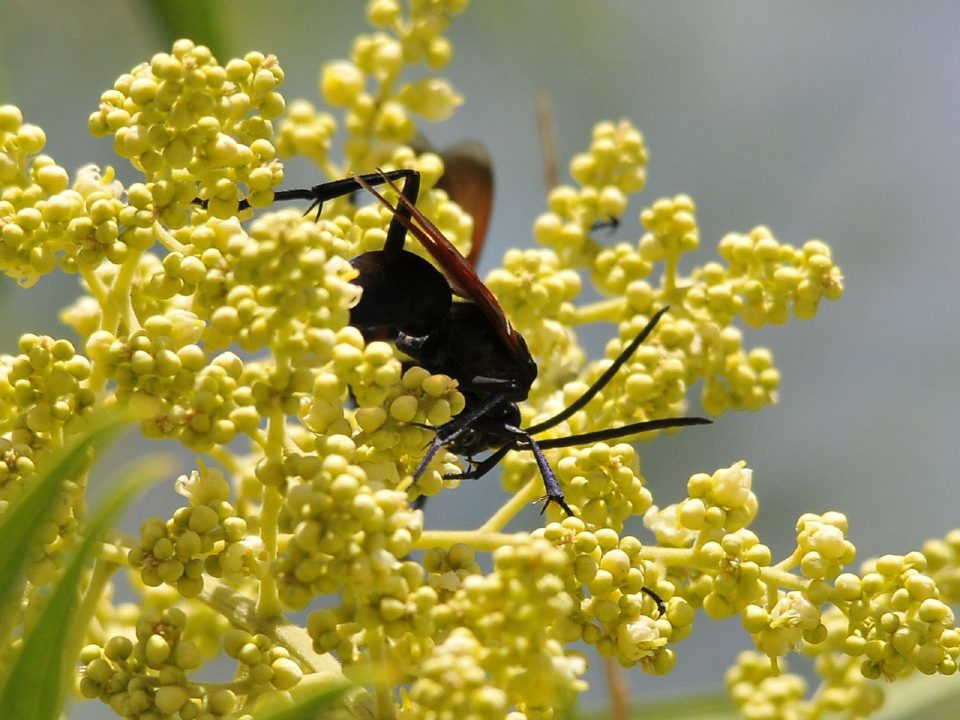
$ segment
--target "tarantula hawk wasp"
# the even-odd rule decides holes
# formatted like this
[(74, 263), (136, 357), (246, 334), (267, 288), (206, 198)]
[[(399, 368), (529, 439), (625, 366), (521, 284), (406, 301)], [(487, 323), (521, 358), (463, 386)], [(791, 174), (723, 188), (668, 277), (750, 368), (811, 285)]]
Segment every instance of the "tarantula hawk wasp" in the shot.
[[(409, 168), (358, 175), (305, 188), (275, 192), (274, 201), (305, 200), (311, 203), (305, 214), (316, 210), (318, 219), (324, 202), (365, 189), (393, 213), (383, 249), (363, 253), (350, 261), (359, 274), (352, 281), (364, 290), (358, 302), (350, 311), (350, 324), (362, 330), (388, 329), (397, 347), (430, 373), (443, 373), (457, 380), (466, 401), (463, 412), (435, 429), (435, 435), (412, 477), (415, 484), (440, 449), (445, 447), (469, 460), (470, 468), (454, 478), (475, 480), (490, 471), (510, 450), (528, 450), (533, 453), (544, 483), (546, 504), (557, 503), (569, 516), (573, 514), (543, 450), (598, 442), (666, 428), (706, 424), (712, 421), (701, 417), (662, 418), (561, 438), (537, 440), (534, 436), (565, 421), (595, 397), (651, 333), (668, 308), (663, 306), (602, 374), (576, 401), (553, 417), (523, 429), (518, 404), (526, 399), (539, 370), (524, 340), (509, 321), (495, 296), (479, 278), (472, 264), (415, 205), (420, 190), (420, 173)], [(412, 234), (435, 261), (437, 266), (404, 248), (407, 233)], [(390, 203), (374, 186), (387, 185), (398, 194), (396, 204)], [(478, 462), (475, 455), (491, 449), (493, 453)]]

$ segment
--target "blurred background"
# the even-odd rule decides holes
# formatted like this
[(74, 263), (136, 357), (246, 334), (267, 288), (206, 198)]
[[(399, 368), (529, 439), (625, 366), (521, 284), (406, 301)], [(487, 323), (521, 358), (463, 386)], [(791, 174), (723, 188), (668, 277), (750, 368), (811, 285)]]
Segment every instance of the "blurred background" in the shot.
[[(492, 225), (480, 275), (498, 264), (506, 246), (531, 246), (531, 223), (545, 205), (534, 95), (541, 91), (551, 100), (562, 182), (569, 157), (587, 147), (594, 122), (628, 117), (643, 130), (651, 155), (643, 207), (660, 197), (688, 192), (697, 204), (702, 241), (696, 264), (716, 258), (716, 243), (725, 233), (767, 224), (779, 240), (797, 245), (812, 237), (828, 241), (846, 278), (846, 297), (823, 305), (815, 320), (744, 333), (747, 346), (769, 346), (783, 375), (780, 404), (759, 414), (729, 414), (714, 425), (642, 445), (643, 469), (659, 505), (683, 498), (687, 476), (745, 459), (752, 468), (761, 510), (753, 528), (780, 559), (793, 548), (794, 522), (803, 512), (844, 511), (861, 558), (908, 551), (960, 525), (960, 372), (960, 289), (960, 244), (955, 236), (960, 185), (960, 9), (953, 3), (854, 2), (850, 3), (689, 2), (478, 1), (450, 28), (456, 56), (445, 74), (467, 100), (452, 122), (424, 129), (438, 148), (467, 137), (483, 140), (493, 157), (497, 185)], [(146, 3), (0, 0), (0, 102), (15, 104), (48, 134), (47, 152), (71, 172), (84, 163), (115, 164), (126, 181), (134, 177), (112, 153), (110, 140), (89, 137), (86, 118), (118, 75), (171, 44)], [(253, 49), (278, 55), (286, 72), (285, 97), (318, 100), (320, 63), (348, 56), (353, 36), (367, 29), (361, 2), (213, 2), (219, 15), (214, 30), (233, 56)], [(628, 673), (635, 698), (657, 698), (721, 686), (725, 667), (751, 642), (736, 621), (717, 624), (700, 617), (692, 638), (677, 646), (678, 666), (666, 679)], [(2, 278), (0, 352), (15, 351), (17, 337), (26, 330), (64, 336), (56, 312), (78, 294), (77, 278), (56, 274), (27, 291)], [(428, 527), (472, 526), (504, 502), (503, 491), (492, 479), (463, 486), (429, 504)], [(312, 185), (319, 178), (306, 164), (292, 164), (286, 186)], [(639, 235), (638, 203), (614, 238), (634, 242)], [(597, 355), (613, 326), (596, 326), (588, 333)], [(73, 717), (107, 717), (105, 708), (84, 703)], [(603, 702), (602, 676), (591, 670), (592, 701)], [(540, 521), (534, 508), (522, 519), (531, 528)]]

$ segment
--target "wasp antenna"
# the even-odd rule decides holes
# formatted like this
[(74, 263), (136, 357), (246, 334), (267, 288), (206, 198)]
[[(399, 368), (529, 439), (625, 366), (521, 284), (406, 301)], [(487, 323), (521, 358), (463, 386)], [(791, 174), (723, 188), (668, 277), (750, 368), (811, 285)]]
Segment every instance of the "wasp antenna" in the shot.
[(562, 438), (554, 438), (537, 441), (542, 449), (550, 449), (582, 445), (630, 436), (637, 434), (670, 428), (712, 424), (712, 420), (701, 417), (677, 417), (675, 418), (665, 418), (638, 422), (619, 427), (574, 435)]
[(577, 399), (561, 412), (547, 420), (525, 429), (528, 433), (535, 434), (551, 428), (567, 419), (582, 408), (606, 386), (624, 364), (651, 333), (662, 317), (668, 310), (670, 306), (665, 306), (654, 314), (637, 336), (626, 346), (602, 375)]

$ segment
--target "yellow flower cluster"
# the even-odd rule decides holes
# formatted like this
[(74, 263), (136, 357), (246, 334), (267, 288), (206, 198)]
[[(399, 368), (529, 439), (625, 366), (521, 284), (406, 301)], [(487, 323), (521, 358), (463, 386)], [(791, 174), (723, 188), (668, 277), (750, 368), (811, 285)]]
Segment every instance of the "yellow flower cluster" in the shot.
[(288, 491), (281, 527), (291, 533), (290, 542), (279, 558), (276, 570), (280, 575), (285, 601), (295, 607), (303, 607), (318, 593), (332, 594), (344, 590), (355, 603), (363, 604), (380, 593), (387, 578), (401, 579), (403, 567), (400, 560), (410, 552), (421, 531), (422, 514), (409, 508), (406, 493), (367, 478), (363, 467), (355, 462), (356, 445), (349, 437), (333, 434), (316, 447), (317, 456), (289, 456), (280, 467), (270, 470), (272, 460), (265, 458), (258, 466), (258, 477), (273, 472), (285, 481), (289, 477), (302, 478)]
[(163, 716), (181, 712), (192, 699), (186, 673), (197, 668), (203, 659), (196, 645), (182, 637), (188, 620), (186, 613), (172, 607), (159, 616), (144, 617), (137, 622), (136, 641), (121, 635), (110, 638), (103, 646), (89, 645), (83, 649), (80, 659), (86, 669), (80, 684), (81, 693), (87, 698), (98, 698), (109, 706), (118, 716), (128, 718), (147, 717), (151, 712)]
[(589, 235), (596, 225), (619, 220), (626, 211), (628, 195), (640, 193), (646, 183), (646, 168), (648, 154), (642, 134), (628, 122), (623, 121), (617, 125), (607, 122), (600, 123), (594, 128), (592, 142), (588, 152), (579, 154), (570, 162), (570, 174), (580, 187), (561, 185), (551, 191), (548, 198), (548, 211), (537, 219), (534, 226), (534, 235), (538, 242), (556, 250), (563, 260), (564, 267), (582, 267), (589, 264), (598, 253), (600, 247)]
[(50, 157), (39, 153), (46, 143), (45, 133), (39, 127), (25, 123), (18, 107), (0, 105), (0, 266), (1, 270), (24, 286), (31, 286), (41, 276), (52, 271), (59, 264), (68, 272), (86, 272), (104, 262), (120, 264), (128, 257), (132, 249), (142, 249), (153, 242), (149, 229), (152, 218), (144, 225), (135, 208), (127, 207), (118, 199), (121, 191), (119, 183), (112, 182), (111, 171), (104, 176), (93, 166), (81, 167), (71, 188), (67, 172)]
[(186, 225), (195, 196), (209, 197), (208, 210), (216, 217), (226, 218), (235, 215), (241, 198), (254, 207), (263, 207), (271, 202), (273, 189), (283, 181), (282, 170), (275, 162), (272, 122), (284, 112), (284, 98), (275, 90), (284, 78), (276, 57), (250, 53), (221, 67), (208, 49), (183, 39), (174, 44), (171, 54), (161, 53), (118, 78), (112, 89), (101, 96), (99, 110), (90, 116), (89, 127), (95, 136), (113, 135), (115, 152), (144, 174), (144, 189), (155, 217), (172, 229)]
[[(0, 354), (0, 514), (34, 481), (39, 464), (49, 459), (49, 451), (60, 447), (64, 439), (81, 427), (96, 405), (98, 400), (85, 384), (91, 374), (91, 364), (87, 358), (77, 353), (68, 340), (26, 333), (20, 337), (18, 356)], [(41, 545), (34, 550), (27, 573), (32, 584), (39, 588), (56, 576), (64, 555), (74, 541), (84, 514), (87, 464), (83, 462), (67, 483), (52, 515), (46, 518)]]
[(120, 718), (174, 717), (204, 720), (235, 717), (242, 705), (242, 693), (256, 696), (274, 690), (284, 691), (298, 685), (304, 673), (285, 648), (278, 646), (267, 636), (234, 629), (226, 634), (223, 643), (225, 654), (236, 660), (243, 680), (231, 685), (199, 686), (189, 681), (188, 673), (197, 669), (206, 658), (198, 644), (189, 638), (188, 615), (178, 608), (168, 608), (159, 615), (146, 615), (136, 623), (136, 640), (117, 634), (101, 645), (88, 645), (82, 650), (80, 658), (86, 669), (79, 689), (86, 698), (99, 698)]
[(888, 555), (866, 564), (862, 577), (844, 573), (836, 579), (836, 592), (841, 596), (838, 605), (850, 621), (843, 650), (848, 654), (862, 658), (861, 671), (868, 678), (884, 677), (893, 679), (915, 668), (926, 674), (955, 674), (960, 653), (960, 630), (955, 625), (954, 612), (939, 597), (939, 590), (933, 579), (926, 574), (927, 560), (920, 552), (914, 552), (904, 556)]
[[(783, 593), (769, 611), (754, 605), (744, 615), (744, 623), (764, 655), (744, 652), (727, 674), (727, 685), (742, 715), (749, 718), (814, 717), (837, 713), (865, 718), (883, 705), (883, 689), (871, 681), (879, 678), (892, 681), (918, 671), (925, 674), (955, 675), (960, 654), (960, 630), (933, 577), (927, 573), (930, 564), (923, 553), (913, 552), (903, 556), (888, 555), (864, 563), (859, 575), (849, 572), (837, 573), (832, 586), (812, 581), (800, 592)], [(799, 676), (784, 672), (786, 663), (770, 663), (771, 657), (782, 656), (796, 646), (813, 659), (822, 683), (813, 697), (807, 697), (805, 681)], [(832, 513), (834, 522), (842, 519)], [(821, 611), (824, 602), (832, 603)]]
[[(747, 652), (728, 674), (728, 686), (744, 718), (815, 717), (826, 712), (847, 712), (864, 715), (880, 706), (883, 697), (866, 681), (881, 677), (891, 680), (916, 672), (954, 675), (960, 655), (960, 631), (933, 575), (927, 572), (930, 565), (951, 574), (956, 563), (941, 552), (947, 543), (928, 543), (932, 562), (918, 551), (904, 556), (886, 556), (864, 563), (860, 575), (844, 570), (855, 558), (855, 548), (847, 537), (847, 518), (839, 512), (803, 515), (797, 522), (796, 548), (787, 558), (774, 564), (771, 551), (746, 527), (756, 515), (758, 505), (752, 490), (752, 472), (741, 463), (711, 475), (694, 475), (688, 483), (689, 498), (665, 509), (652, 508), (645, 519), (662, 545), (647, 552), (668, 564), (666, 578), (674, 582), (677, 594), (694, 605), (701, 604), (708, 616), (717, 620), (738, 614), (762, 656)], [(786, 667), (780, 659), (797, 650), (814, 657), (823, 684), (812, 700), (806, 698), (806, 682), (796, 676), (781, 673)]]
[[(463, 680), (475, 679), (469, 695), (480, 701), (486, 712), (476, 717), (503, 717), (504, 708), (513, 708), (525, 718), (551, 717), (555, 709), (569, 704), (576, 693), (586, 688), (580, 677), (586, 669), (584, 658), (566, 651), (556, 631), (574, 609), (573, 599), (564, 589), (563, 576), (569, 572), (569, 557), (546, 540), (534, 538), (527, 544), (501, 548), (493, 554), (494, 568), (490, 575), (469, 574), (448, 604), (449, 611), (456, 613), (458, 628), (430, 653), (424, 665), (427, 674), (412, 684), (410, 695), (414, 708), (421, 706), (426, 713), (450, 713), (463, 706), (466, 699), (458, 693), (446, 693), (445, 678), (463, 668)], [(462, 659), (469, 649), (469, 660)]]
[(502, 268), (494, 269), (484, 280), (503, 306), (510, 307), (511, 320), (521, 331), (532, 352), (555, 360), (547, 367), (541, 368), (537, 385), (533, 392), (535, 396), (542, 390), (549, 392), (555, 390), (561, 379), (567, 379), (583, 364), (584, 356), (569, 325), (569, 318), (573, 310), (572, 302), (580, 294), (581, 282), (578, 273), (562, 264), (559, 256), (553, 250), (510, 250), (504, 255)]
[(186, 598), (196, 597), (203, 589), (205, 575), (217, 578), (228, 577), (237, 583), (256, 571), (255, 553), (259, 549), (255, 540), (247, 538), (248, 524), (228, 501), (229, 487), (220, 470), (211, 468), (178, 479), (179, 491), (189, 499), (190, 506), (179, 508), (166, 523), (158, 517), (149, 518), (141, 527), (140, 546), (132, 549), (127, 557), (131, 567), (140, 570), (140, 579), (147, 587), (156, 587), (163, 583), (176, 586), (178, 594)]
[[(409, 82), (401, 78), (405, 69), (423, 64), (432, 73), (446, 67), (452, 56), (452, 46), (443, 34), (452, 18), (466, 10), (467, 0), (442, 0), (414, 3), (407, 15), (398, 0), (376, 0), (368, 4), (367, 18), (379, 32), (355, 38), (350, 59), (331, 62), (323, 67), (319, 84), (322, 97), (331, 107), (342, 109), (347, 136), (344, 147), (348, 167), (366, 171), (390, 163), (397, 148), (413, 141), (417, 131), (414, 115), (435, 123), (447, 119), (463, 101), (447, 81), (433, 74)], [(312, 159), (330, 176), (341, 175), (326, 155), (338, 123), (331, 114), (317, 111), (308, 101), (298, 101), (280, 126), (278, 148), (282, 154), (302, 154)]]
[(660, 567), (644, 558), (642, 542), (632, 536), (619, 534), (611, 528), (598, 525), (594, 531), (580, 518), (568, 518), (560, 523), (552, 523), (533, 535), (544, 537), (566, 553), (572, 565), (573, 573), (566, 577), (567, 590), (580, 607), (557, 626), (560, 637), (568, 642), (580, 640), (596, 646), (601, 655), (615, 657), (622, 666), (628, 667), (639, 663), (645, 670), (662, 675), (672, 668), (676, 658), (668, 643), (677, 643), (690, 633), (694, 617), (693, 608), (683, 598), (675, 596), (675, 586), (662, 576)]

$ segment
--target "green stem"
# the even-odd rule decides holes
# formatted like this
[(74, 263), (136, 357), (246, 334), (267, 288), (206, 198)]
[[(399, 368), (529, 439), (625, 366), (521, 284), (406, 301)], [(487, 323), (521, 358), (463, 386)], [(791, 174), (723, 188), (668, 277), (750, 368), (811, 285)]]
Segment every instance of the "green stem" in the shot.
[(791, 555), (786, 558), (772, 567), (778, 570), (786, 571), (798, 566), (804, 553), (798, 546)]
[(126, 566), (128, 562), (127, 557), (129, 550), (116, 542), (110, 543), (102, 543), (97, 556), (100, 561), (107, 563), (111, 563), (120, 566)]
[(601, 322), (617, 322), (626, 304), (626, 300), (622, 296), (575, 307), (570, 321), (572, 325), (577, 325)]
[(327, 179), (334, 179), (343, 177), (347, 174), (328, 158), (324, 158), (319, 164), (322, 172)]
[(232, 475), (236, 475), (240, 470), (240, 462), (235, 454), (223, 446), (216, 445), (208, 451), (208, 454), (222, 466), (226, 472)]
[[(716, 568), (706, 566), (696, 561), (696, 552), (689, 548), (666, 548), (654, 546), (644, 546), (641, 555), (644, 559), (660, 563), (669, 567), (680, 567), (697, 569), (712, 575), (718, 574)], [(790, 590), (804, 591), (809, 584), (810, 580), (774, 567), (759, 567), (760, 578), (766, 583)]]
[(188, 686), (191, 692), (191, 697), (197, 698), (201, 698), (210, 693), (217, 690), (229, 690), (234, 692), (239, 695), (244, 695), (248, 693), (251, 685), (250, 679), (243, 679), (224, 682), (200, 681), (191, 682)]
[(81, 275), (88, 287), (90, 292), (94, 297), (99, 305), (103, 308), (107, 301), (107, 296), (108, 292), (107, 288), (104, 284), (92, 269), (81, 270)]
[[(266, 558), (262, 564), (265, 571), (261, 574), (257, 609), (258, 615), (264, 619), (278, 617), (282, 611), (277, 583), (273, 571), (278, 553), (278, 527), (283, 498), (279, 488), (273, 484), (264, 487), (260, 517), (261, 523), (260, 532)], [(265, 458), (281, 462), (286, 433), (284, 413), (280, 407), (271, 408), (268, 422)]]
[(414, 548), (422, 550), (438, 547), (447, 549), (457, 544), (464, 544), (477, 551), (486, 552), (492, 552), (504, 546), (524, 544), (529, 538), (529, 534), (525, 532), (517, 533), (500, 533), (486, 531), (482, 530), (448, 531), (424, 531), (421, 536), (414, 544)]
[[(125, 323), (128, 331), (134, 330), (134, 323), (138, 329), (139, 324), (132, 309), (131, 296), (131, 288), (141, 253), (132, 253), (121, 266), (109, 290), (92, 270), (83, 272), (84, 279), (101, 308), (100, 328), (116, 336), (121, 322)], [(105, 363), (93, 361), (91, 374), (86, 383), (87, 388), (96, 393), (102, 392), (107, 383)]]
[(189, 254), (188, 247), (181, 243), (165, 228), (159, 223), (154, 225), (158, 241), (168, 250), (174, 252), (179, 252), (185, 254)]
[(112, 575), (118, 569), (119, 565), (99, 558), (95, 560), (89, 582), (77, 610), (77, 614), (72, 625), (72, 630), (67, 641), (67, 646), (69, 650), (67, 657), (77, 658), (86, 639), (86, 632), (91, 623)]
[(775, 584), (780, 587), (790, 590), (802, 591), (808, 587), (810, 583), (808, 579), (795, 575), (792, 573), (780, 570), (770, 567), (760, 567), (760, 578), (769, 583)]
[(501, 531), (523, 508), (536, 500), (540, 492), (540, 479), (538, 475), (529, 481), (524, 487), (502, 506), (476, 532), (489, 533), (496, 533)]
[(640, 555), (645, 559), (662, 564), (668, 567), (679, 567), (696, 568), (706, 572), (711, 572), (711, 569), (699, 566), (695, 560), (696, 555), (692, 549), (688, 548), (669, 548), (665, 547), (644, 545)]
[[(394, 720), (396, 716), (396, 707), (390, 687), (386, 680), (387, 672), (374, 673), (376, 710), (378, 720)], [(374, 668), (386, 669), (387, 660), (382, 629), (378, 628), (376, 632), (368, 630), (366, 634), (371, 662)]]
[(128, 333), (140, 328), (132, 308), (131, 297), (131, 289), (135, 273), (138, 267), (141, 253), (133, 252), (122, 264), (108, 292), (103, 305), (103, 313), (101, 321), (101, 328), (116, 336), (121, 323), (125, 323)]
[(665, 263), (663, 287), (664, 298), (669, 302), (671, 300), (676, 289), (676, 282), (678, 259), (676, 255), (668, 255), (665, 259)]

